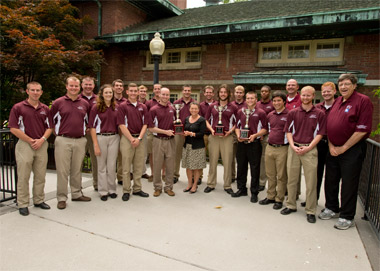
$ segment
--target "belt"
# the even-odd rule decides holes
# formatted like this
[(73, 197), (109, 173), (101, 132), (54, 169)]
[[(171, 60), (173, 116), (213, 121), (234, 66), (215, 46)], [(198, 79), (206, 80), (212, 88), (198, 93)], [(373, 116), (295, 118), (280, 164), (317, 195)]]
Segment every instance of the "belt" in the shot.
[(275, 147), (275, 148), (289, 145), (290, 144), (274, 144), (268, 143), (270, 146)]
[(250, 142), (247, 140), (248, 141), (244, 141), (241, 143), (248, 144), (255, 143), (259, 143), (260, 141), (260, 139), (256, 138), (254, 141)]
[(169, 140), (174, 138), (174, 136), (169, 137), (165, 136), (159, 137), (161, 136), (156, 136), (155, 134), (154, 138), (155, 137), (162, 140)]
[(106, 136), (110, 136), (118, 134), (116, 133), (97, 133), (97, 135)]
[(67, 138), (76, 139), (78, 139), (83, 137), (85, 136), (74, 137), (66, 135), (57, 135), (59, 136)]
[(294, 143), (294, 145), (298, 147), (308, 146), (311, 144), (304, 144)]
[(135, 137), (139, 137), (139, 134), (131, 134), (131, 136), (137, 138)]

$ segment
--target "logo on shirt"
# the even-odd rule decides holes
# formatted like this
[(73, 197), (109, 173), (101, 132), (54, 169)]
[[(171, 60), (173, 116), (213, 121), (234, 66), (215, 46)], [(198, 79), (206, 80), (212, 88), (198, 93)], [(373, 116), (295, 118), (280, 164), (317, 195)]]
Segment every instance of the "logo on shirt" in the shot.
[(343, 111), (346, 113), (350, 112), (348, 111), (353, 107), (351, 105), (347, 105), (346, 109)]
[(40, 114), (43, 115), (47, 115), (45, 111), (41, 111)]
[(266, 106), (267, 109), (271, 109), (271, 106)]
[(173, 110), (169, 110), (169, 113), (173, 113), (174, 111)]
[(356, 125), (357, 129), (365, 129), (368, 127), (365, 125), (357, 125), (357, 127)]
[(311, 114), (309, 118), (312, 119), (316, 119), (318, 117), (314, 114), (312, 114), (312, 116)]
[(258, 116), (258, 114), (256, 113), (251, 116), (259, 117)]
[(143, 111), (143, 108), (139, 107), (138, 109), (139, 111)]
[(286, 122), (287, 120), (287, 118), (285, 117), (283, 117), (279, 120), (284, 121)]
[(81, 106), (76, 107), (80, 110), (84, 110), (85, 109)]

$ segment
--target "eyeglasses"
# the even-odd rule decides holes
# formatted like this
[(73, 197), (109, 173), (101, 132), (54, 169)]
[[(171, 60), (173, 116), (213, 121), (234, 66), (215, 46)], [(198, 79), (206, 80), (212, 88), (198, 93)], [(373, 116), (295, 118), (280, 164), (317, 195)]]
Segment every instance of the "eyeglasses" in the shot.
[(339, 83), (338, 85), (339, 87), (346, 86), (347, 87), (353, 85), (352, 83)]

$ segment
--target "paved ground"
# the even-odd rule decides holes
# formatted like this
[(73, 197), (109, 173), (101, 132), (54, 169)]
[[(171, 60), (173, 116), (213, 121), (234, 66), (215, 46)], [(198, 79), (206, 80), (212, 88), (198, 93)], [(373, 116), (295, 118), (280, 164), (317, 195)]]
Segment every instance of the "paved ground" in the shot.
[[(281, 215), (270, 206), (249, 203), (249, 197), (232, 198), (224, 192), (220, 181), (215, 190), (208, 194), (203, 193), (204, 183), (200, 186), (198, 193), (192, 195), (181, 192), (186, 185), (184, 170), (179, 181), (175, 186), (176, 197), (170, 197), (164, 194), (157, 198), (152, 197), (153, 186), (143, 179), (143, 190), (152, 195), (147, 199), (134, 196), (127, 203), (121, 200), (121, 186), (118, 186), (118, 198), (102, 202), (96, 192), (92, 189), (90, 175), (85, 174), (83, 180), (85, 195), (92, 196), (92, 201), (87, 203), (68, 201), (67, 210), (57, 210), (55, 195), (56, 179), (54, 171), (48, 173), (46, 189), (48, 202), (53, 209), (47, 211), (30, 207), (31, 214), (26, 218), (19, 215), (14, 204), (0, 207), (0, 270), (371, 270), (371, 266), (356, 227), (345, 231), (338, 231), (333, 228), (335, 221), (317, 221), (316, 225), (307, 223), (304, 209), (299, 206), (298, 211), (288, 216)], [(320, 200), (318, 208), (318, 214), (325, 203)], [(266, 192), (260, 192), (259, 199), (265, 198)], [(220, 180), (222, 175), (222, 166), (218, 170)], [(304, 201), (304, 192), (299, 202)]]

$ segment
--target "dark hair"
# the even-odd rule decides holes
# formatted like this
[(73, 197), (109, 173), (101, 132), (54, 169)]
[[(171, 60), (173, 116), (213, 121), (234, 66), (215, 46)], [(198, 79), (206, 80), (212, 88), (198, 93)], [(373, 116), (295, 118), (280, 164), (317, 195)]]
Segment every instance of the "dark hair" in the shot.
[(191, 89), (192, 88), (191, 85), (187, 84), (182, 86), (182, 91), (185, 87), (189, 87)]
[(217, 96), (218, 100), (220, 99), (219, 96), (220, 90), (223, 88), (225, 88), (227, 92), (228, 97), (227, 98), (228, 102), (230, 102), (231, 92), (231, 91), (228, 86), (227, 84), (223, 84), (221, 85), (220, 85), (217, 92)]
[(99, 91), (97, 99), (97, 109), (102, 113), (106, 111), (107, 107), (105, 103), (105, 101), (103, 95), (104, 89), (109, 88), (112, 90), (113, 95), (111, 100), (111, 104), (112, 110), (115, 110), (116, 103), (113, 90), (111, 84), (106, 84), (102, 85)]
[(339, 76), (338, 83), (344, 80), (348, 79), (350, 80), (352, 84), (357, 84), (358, 79), (357, 78), (354, 74), (346, 73), (348, 74), (343, 74)]
[(116, 86), (115, 85), (115, 83), (121, 83), (123, 86), (124, 88), (124, 83), (121, 79), (117, 79), (112, 82), (112, 87)]
[(263, 88), (264, 88), (268, 89), (269, 92), (271, 92), (271, 87), (267, 85), (263, 85), (260, 90)]
[(279, 91), (275, 91), (272, 95), (272, 102), (275, 97), (280, 97), (284, 102), (286, 105), (286, 97), (285, 93), (282, 93), (284, 92), (277, 90)]
[(194, 101), (195, 102), (191, 102), (190, 105), (191, 107), (191, 105), (195, 105), (199, 108), (197, 109), (200, 109), (200, 106), (198, 102)]

